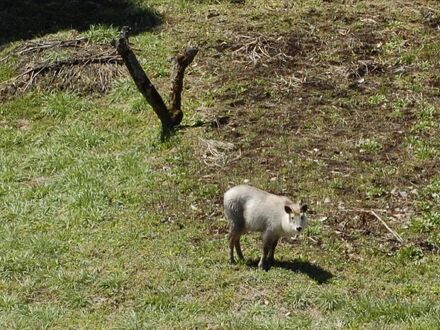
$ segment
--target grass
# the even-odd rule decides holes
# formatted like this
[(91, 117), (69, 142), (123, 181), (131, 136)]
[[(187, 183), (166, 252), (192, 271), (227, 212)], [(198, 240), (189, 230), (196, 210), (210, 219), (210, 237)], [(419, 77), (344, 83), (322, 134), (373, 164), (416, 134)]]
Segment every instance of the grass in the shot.
[[(160, 123), (127, 76), (118, 78), (107, 94), (33, 90), (1, 102), (0, 110), (0, 327), (9, 329), (40, 328), (142, 329), (153, 328), (329, 328), (355, 328), (436, 329), (440, 327), (439, 282), (440, 213), (438, 64), (436, 20), (440, 7), (435, 1), (421, 1), (423, 11), (410, 1), (363, 1), (350, 4), (313, 0), (294, 2), (251, 0), (242, 5), (224, 1), (135, 1), (123, 14), (140, 18), (143, 10), (160, 15), (161, 25), (130, 38), (142, 64), (163, 96), (169, 88), (170, 63), (166, 60), (189, 43), (199, 45), (201, 50), (185, 78), (184, 102), (185, 126), (165, 142), (160, 142)], [(310, 208), (310, 228), (299, 238), (281, 242), (274, 267), (266, 273), (256, 269), (261, 243), (257, 235), (244, 235), (242, 244), (246, 261), (233, 266), (227, 264), (227, 223), (222, 214), (222, 194), (228, 187), (246, 180), (264, 189), (306, 200)], [(246, 39), (263, 35), (268, 43), (258, 45), (290, 57), (262, 57), (254, 66), (242, 47)], [(120, 26), (95, 19), (80, 33), (94, 42), (108, 41)], [(18, 59), (14, 55), (0, 62), (0, 80), (13, 78)], [(221, 147), (216, 155), (201, 139), (232, 143), (235, 147), (226, 154)], [(376, 218), (361, 210), (374, 210), (389, 226), (403, 237), (399, 244)], [(7, 55), (20, 41), (3, 44), (0, 59)], [(49, 37), (68, 38), (70, 34), (61, 27)], [(50, 58), (63, 57), (52, 50)]]

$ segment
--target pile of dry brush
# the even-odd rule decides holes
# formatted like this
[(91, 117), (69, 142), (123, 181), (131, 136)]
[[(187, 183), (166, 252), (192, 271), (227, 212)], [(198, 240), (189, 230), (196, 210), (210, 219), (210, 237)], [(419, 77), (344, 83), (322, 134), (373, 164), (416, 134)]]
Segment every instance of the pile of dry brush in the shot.
[(0, 84), (0, 101), (16, 96), (30, 90), (74, 90), (81, 93), (97, 92), (104, 93), (109, 89), (112, 81), (126, 71), (121, 58), (117, 53), (114, 47), (108, 44), (101, 44), (91, 43), (87, 39), (80, 37), (75, 39), (65, 40), (46, 40), (28, 41), (11, 50), (7, 56), (0, 61), (4, 61), (10, 58), (17, 58), (16, 67), (17, 76)]

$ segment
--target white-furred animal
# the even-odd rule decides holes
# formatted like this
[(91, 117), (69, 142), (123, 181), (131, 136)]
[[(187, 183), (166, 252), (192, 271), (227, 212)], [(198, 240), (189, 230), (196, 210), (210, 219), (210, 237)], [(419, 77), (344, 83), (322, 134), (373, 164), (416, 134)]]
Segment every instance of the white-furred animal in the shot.
[(248, 185), (239, 185), (228, 190), (224, 195), (224, 206), (225, 214), (230, 222), (229, 245), (230, 250), (229, 253), (230, 262), (235, 264), (234, 253), (234, 246), (240, 259), (244, 259), (240, 244), (240, 236), (248, 232), (261, 232), (263, 241), (263, 253), (258, 266), (263, 269), (267, 270), (273, 263), (274, 259), (274, 253), (279, 239), (284, 236), (292, 236), (302, 231), (307, 225), (307, 218), (306, 214), (307, 208), (307, 204), (294, 203), (289, 198), (272, 194)]

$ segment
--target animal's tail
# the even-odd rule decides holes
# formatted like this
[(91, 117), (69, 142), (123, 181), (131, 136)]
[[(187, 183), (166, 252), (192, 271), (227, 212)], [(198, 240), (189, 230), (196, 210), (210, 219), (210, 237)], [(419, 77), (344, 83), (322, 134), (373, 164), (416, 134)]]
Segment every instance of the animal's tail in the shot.
[(230, 221), (231, 231), (238, 231), (240, 232), (244, 230), (245, 222), (244, 215), (244, 211), (242, 203), (237, 202), (235, 199), (228, 198), (225, 194), (224, 203), (224, 209), (226, 218)]

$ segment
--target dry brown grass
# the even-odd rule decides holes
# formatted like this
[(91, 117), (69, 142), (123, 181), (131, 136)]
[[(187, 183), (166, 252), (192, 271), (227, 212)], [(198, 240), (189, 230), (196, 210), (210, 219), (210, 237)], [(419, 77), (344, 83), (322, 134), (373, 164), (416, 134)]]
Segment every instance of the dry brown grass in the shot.
[(125, 73), (122, 60), (110, 44), (98, 44), (88, 41), (82, 37), (69, 40), (61, 40), (45, 39), (26, 42), (11, 50), (4, 60), (10, 57), (19, 57), (16, 68), (17, 75), (11, 79), (0, 83), (0, 95), (2, 99), (16, 97), (31, 90), (47, 91), (66, 90), (84, 94), (96, 92), (101, 93), (107, 92), (115, 79)]

